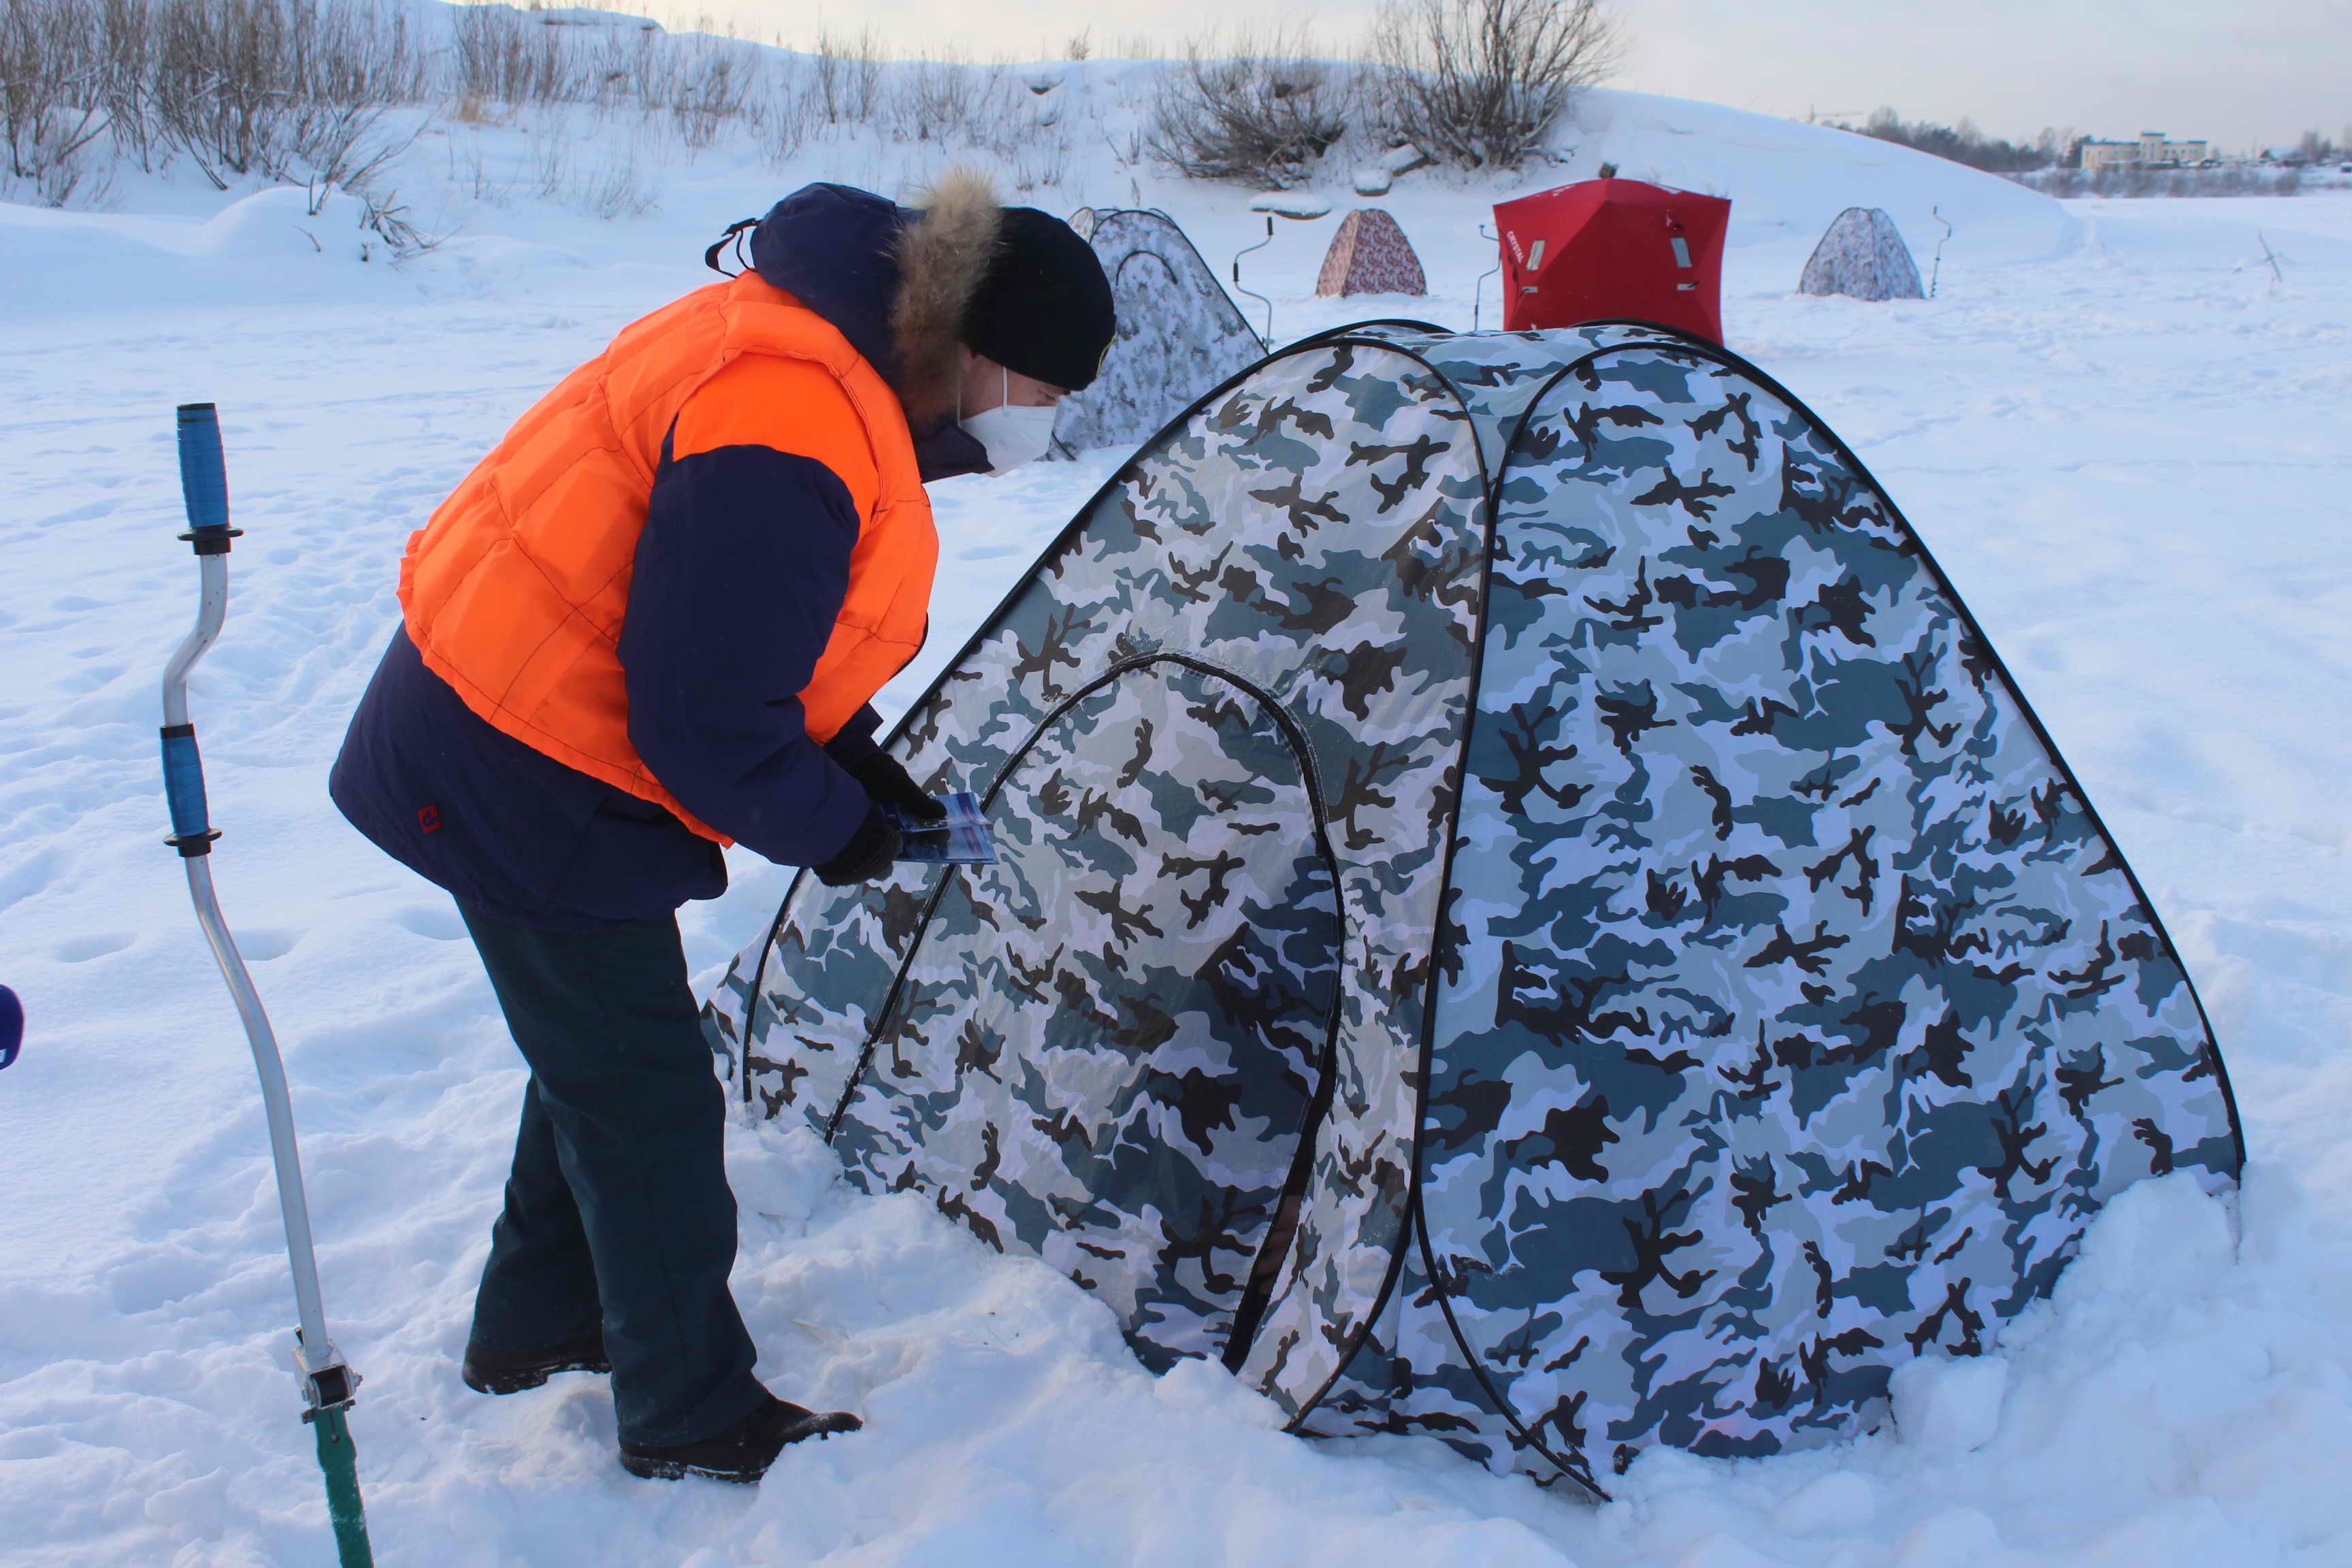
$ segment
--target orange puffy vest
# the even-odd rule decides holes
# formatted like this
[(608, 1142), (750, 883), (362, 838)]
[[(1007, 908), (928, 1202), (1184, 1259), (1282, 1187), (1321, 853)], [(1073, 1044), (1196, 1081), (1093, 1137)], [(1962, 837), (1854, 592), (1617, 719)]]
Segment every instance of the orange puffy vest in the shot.
[[(630, 742), (625, 675), (617, 654), (636, 550), (666, 435), (679, 422), (675, 457), (723, 445), (759, 444), (823, 461), (848, 486), (860, 520), (845, 600), (802, 700), (808, 733), (825, 742), (916, 654), (921, 644), (939, 546), (904, 413), (884, 380), (827, 321), (749, 272), (702, 289), (637, 321), (534, 405), (409, 541), (398, 587), (407, 631), (425, 663), (484, 721), (553, 759), (670, 811), (696, 833), (723, 844), (731, 841), (688, 813), (652, 775)], [(688, 402), (712, 382), (712, 396)]]

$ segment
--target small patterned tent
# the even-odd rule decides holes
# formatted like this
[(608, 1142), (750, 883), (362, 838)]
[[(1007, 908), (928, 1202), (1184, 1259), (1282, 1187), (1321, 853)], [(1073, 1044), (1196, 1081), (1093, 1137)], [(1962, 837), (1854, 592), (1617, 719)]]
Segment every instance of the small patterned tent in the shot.
[(1381, 208), (1363, 208), (1350, 213), (1340, 224), (1322, 266), (1316, 289), (1318, 296), (1375, 294), (1425, 295), (1427, 287), (1421, 264), (1396, 220)]
[(1834, 220), (1809, 260), (1801, 279), (1801, 292), (1810, 295), (1843, 294), (1867, 300), (1925, 298), (1925, 292), (1915, 262), (1892, 218), (1884, 210), (1849, 207)]
[(1195, 248), (1169, 216), (1155, 211), (1080, 209), (1072, 223), (1093, 247), (1111, 281), (1118, 332), (1094, 384), (1063, 402), (1055, 427), (1055, 447), (1063, 455), (1105, 447), (1132, 447), (1151, 436), (1206, 390), (1242, 370), (1263, 353), (1265, 346)]
[(877, 884), (834, 890), (803, 875), (719, 985), (706, 1018), (759, 1110), (816, 1128), (866, 1191), (919, 1193), (994, 1247), (1038, 1257), (1105, 1300), (1148, 1365), (1215, 1356), (1308, 1435), (1423, 1431), (1487, 1464), (1597, 1493), (1645, 1445), (1746, 1457), (1827, 1441), (1874, 1419), (1895, 1364), (1921, 1353), (1976, 1354), (2053, 1284), (2102, 1205), (2132, 1182), (2174, 1171), (2217, 1191), (2242, 1158), (2221, 1061), (2184, 971), (2147, 899), (1949, 583), (1852, 453), (1779, 385), (1718, 347), (1646, 326), (1467, 337), (1384, 324), (1306, 341), (1216, 391), (1116, 474), (916, 703), (888, 743), (919, 780), (981, 793), (1003, 858), (977, 870), (903, 868)]

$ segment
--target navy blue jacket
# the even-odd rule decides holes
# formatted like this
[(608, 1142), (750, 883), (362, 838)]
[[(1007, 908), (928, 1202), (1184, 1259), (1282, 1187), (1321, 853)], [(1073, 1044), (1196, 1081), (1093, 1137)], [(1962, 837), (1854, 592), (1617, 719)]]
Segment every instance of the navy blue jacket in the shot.
[[(659, 783), (704, 822), (773, 861), (820, 864), (845, 847), (869, 804), (845, 768), (873, 752), (878, 720), (869, 706), (822, 748), (806, 734), (798, 698), (827, 641), (845, 595), (859, 522), (845, 484), (815, 460), (760, 447), (730, 447), (661, 464), (637, 549), (619, 653), (626, 681), (631, 741)], [(355, 713), (329, 783), (337, 807), (373, 842), (424, 877), (510, 923), (569, 931), (665, 915), (685, 901), (723, 893), (728, 879), (719, 846), (692, 833), (669, 812), (558, 763), (482, 721), (427, 668), (404, 629), (397, 629)], [(782, 201), (754, 230), (750, 254), (760, 274), (825, 317), (871, 363), (890, 373), (889, 320), (898, 281), (890, 244), (912, 214), (866, 192), (821, 184)], [(926, 480), (985, 467), (978, 444), (950, 425), (917, 444)]]

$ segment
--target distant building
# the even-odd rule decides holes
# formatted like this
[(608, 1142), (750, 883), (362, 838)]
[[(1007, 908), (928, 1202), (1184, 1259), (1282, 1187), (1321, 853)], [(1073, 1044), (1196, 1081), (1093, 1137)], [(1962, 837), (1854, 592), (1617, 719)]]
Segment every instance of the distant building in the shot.
[(2117, 168), (2194, 167), (2213, 158), (2210, 142), (2204, 140), (2169, 141), (2159, 132), (2143, 132), (2136, 141), (2085, 140), (2080, 146), (2081, 167), (2086, 171)]

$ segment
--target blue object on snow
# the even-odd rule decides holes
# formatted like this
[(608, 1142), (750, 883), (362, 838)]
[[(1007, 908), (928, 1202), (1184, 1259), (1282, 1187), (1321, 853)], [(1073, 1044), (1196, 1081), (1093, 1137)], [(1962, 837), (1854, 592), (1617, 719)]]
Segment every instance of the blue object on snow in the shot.
[(0, 984), (0, 1070), (15, 1063), (20, 1050), (24, 1026), (24, 1015), (21, 1004), (16, 994), (8, 987)]
[(230, 526), (225, 473), (225, 462), (215, 405), (209, 404), (182, 405), (177, 411), (177, 432), (184, 508), (193, 534), (226, 534)]

